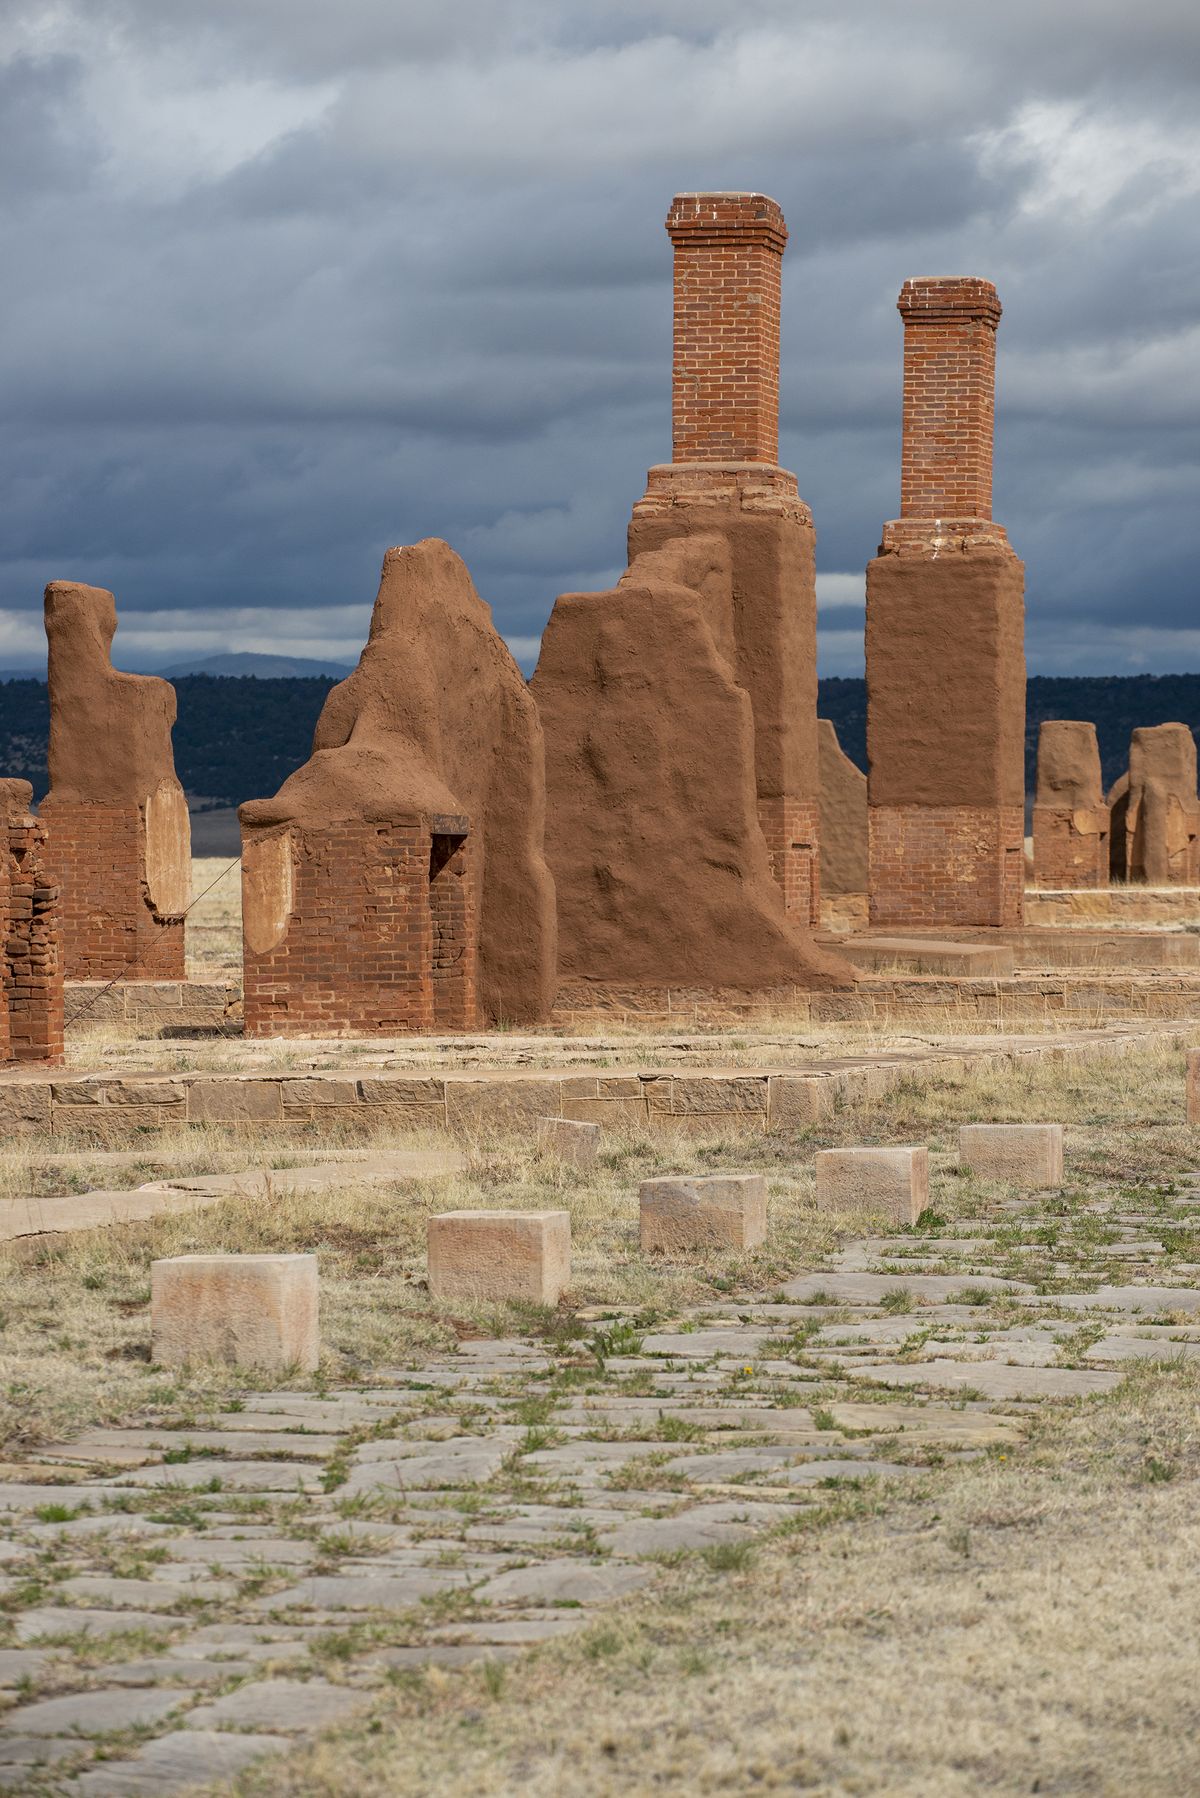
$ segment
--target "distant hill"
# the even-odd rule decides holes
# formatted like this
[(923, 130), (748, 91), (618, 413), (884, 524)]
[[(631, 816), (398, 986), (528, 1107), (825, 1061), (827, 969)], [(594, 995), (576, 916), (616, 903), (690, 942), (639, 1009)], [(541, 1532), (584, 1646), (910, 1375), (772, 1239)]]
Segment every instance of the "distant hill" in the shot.
[[(179, 713), (174, 735), (177, 770), (188, 794), (211, 805), (234, 806), (246, 799), (271, 795), (308, 756), (317, 715), (335, 678), (334, 674), (300, 678), (265, 675), (256, 671), (252, 676), (193, 673), (175, 677)], [(1130, 734), (1134, 726), (1181, 720), (1200, 736), (1200, 674), (1108, 677), (1031, 677), (1027, 691), (1026, 781), (1031, 794), (1034, 782), (1038, 725), (1046, 718), (1088, 718), (1097, 726), (1106, 788), (1126, 769)], [(48, 696), (44, 680), (22, 676), (0, 682), (0, 776), (29, 779), (39, 799), (47, 788)], [(835, 722), (844, 751), (861, 767), (866, 767), (866, 694), (863, 680), (834, 678), (819, 682), (819, 713)]]
[(232, 652), (180, 662), (155, 671), (171, 680), (194, 675), (204, 675), (263, 678), (315, 678), (340, 680), (350, 673), (352, 665), (333, 661), (328, 662), (291, 656), (248, 652)]

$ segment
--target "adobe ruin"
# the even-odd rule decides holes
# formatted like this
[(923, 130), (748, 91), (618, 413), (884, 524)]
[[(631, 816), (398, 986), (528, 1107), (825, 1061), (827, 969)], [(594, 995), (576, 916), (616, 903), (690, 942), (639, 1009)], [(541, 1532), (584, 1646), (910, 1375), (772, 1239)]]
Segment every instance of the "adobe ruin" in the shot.
[(1039, 728), (1036, 795), (1032, 818), (1034, 885), (1045, 888), (1075, 889), (1102, 887), (1108, 885), (1110, 814), (1103, 791), (1099, 748), (1095, 726), (1086, 721), (1047, 720)]
[(814, 532), (793, 475), (777, 466), (780, 266), (787, 231), (778, 205), (761, 194), (679, 194), (666, 221), (674, 247), (673, 462), (650, 469), (646, 493), (632, 510), (626, 573), (609, 593), (563, 595), (555, 603), (532, 684), (546, 732), (549, 859), (558, 893), (560, 975), (586, 989), (568, 996), (602, 1004), (619, 988), (625, 1004), (665, 988), (747, 990), (851, 984), (853, 970), (815, 947), (808, 930), (819, 914), (819, 766), (817, 746)]
[(818, 738), (820, 785), (820, 877), (822, 898), (867, 893), (868, 859), (867, 777), (842, 749), (832, 720), (818, 719)]
[(4, 934), (3, 977), (4, 1004), (0, 1008), (0, 1064), (60, 1062), (64, 1047), (64, 982), (60, 943), (59, 892), (45, 865), (46, 828), (32, 812), (32, 786), (24, 780), (0, 779), (0, 827), (3, 831), (3, 851), (0, 855), (0, 921)]
[(1153, 886), (1200, 885), (1200, 800), (1197, 795), (1197, 750), (1192, 730), (1183, 723), (1169, 723), (1135, 729), (1131, 735), (1129, 769), (1124, 797), (1124, 878)]
[(1023, 567), (991, 514), (995, 333), (1002, 309), (992, 283), (974, 278), (924, 278), (905, 282), (897, 305), (905, 322), (901, 516), (884, 525), (880, 552), (867, 569), (866, 660), (868, 707), (870, 917), (873, 926), (1017, 926), (1023, 918), (1024, 732)]
[(242, 805), (245, 1030), (248, 1035), (325, 1035), (473, 1029), (485, 1022), (533, 1022), (547, 1015), (554, 998), (556, 922), (553, 885), (543, 854), (545, 796), (541, 726), (530, 694), (464, 564), (443, 541), (431, 539), (386, 553), (366, 646), (354, 672), (330, 692), (316, 726), (311, 760), (289, 777), (275, 797)]
[(49, 790), (38, 811), (49, 829), (43, 857), (50, 878), (61, 890), (62, 960), (68, 980), (177, 979), (185, 975), (184, 921), (191, 889), (190, 824), (185, 796), (175, 774), (171, 735), (177, 709), (174, 687), (160, 678), (119, 672), (112, 667), (111, 648), (117, 622), (114, 596), (108, 591), (73, 582), (50, 582), (45, 591), (50, 716)]

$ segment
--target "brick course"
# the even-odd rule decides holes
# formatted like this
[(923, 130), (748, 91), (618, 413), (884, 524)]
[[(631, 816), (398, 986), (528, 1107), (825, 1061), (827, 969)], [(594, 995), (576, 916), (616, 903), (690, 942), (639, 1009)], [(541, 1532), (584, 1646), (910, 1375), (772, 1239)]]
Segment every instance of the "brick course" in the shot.
[(1085, 889), (1105, 887), (1109, 884), (1110, 866), (1109, 808), (1103, 805), (1084, 811), (1034, 805), (1032, 818), (1034, 883), (1040, 887), (1054, 889)]
[(872, 926), (935, 927), (941, 925), (1015, 927), (1022, 923), (1024, 875), (1023, 808), (1017, 807), (876, 806), (869, 809), (869, 848), (871, 872), (870, 919)]
[(976, 278), (918, 278), (904, 283), (898, 302), (905, 329), (901, 487), (901, 518), (927, 520), (991, 520), (996, 330), (1002, 311), (994, 285)]

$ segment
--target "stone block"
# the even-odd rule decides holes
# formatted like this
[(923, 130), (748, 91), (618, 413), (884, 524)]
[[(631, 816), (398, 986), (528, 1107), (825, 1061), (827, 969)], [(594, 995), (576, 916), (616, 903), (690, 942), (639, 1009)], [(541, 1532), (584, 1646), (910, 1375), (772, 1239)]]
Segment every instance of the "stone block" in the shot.
[(188, 1118), (190, 1122), (237, 1123), (278, 1123), (282, 1121), (281, 1082), (237, 1076), (215, 1077), (191, 1085), (188, 1094)]
[(310, 1254), (184, 1255), (154, 1261), (151, 1266), (153, 1359), (163, 1366), (177, 1366), (196, 1361), (214, 1360), (230, 1364), (283, 1369), (295, 1366), (306, 1373), (317, 1369), (319, 1355), (317, 1256)]
[(929, 1203), (928, 1152), (924, 1146), (863, 1147), (819, 1151), (816, 1157), (816, 1201), (820, 1208), (843, 1210), (865, 1210), (881, 1213), (892, 1223), (903, 1226), (913, 1225)]
[(828, 1078), (822, 1076), (774, 1074), (768, 1078), (768, 1126), (771, 1131), (804, 1128), (816, 1122), (832, 1109), (832, 1090)]
[(538, 1125), (538, 1139), (542, 1147), (580, 1168), (591, 1168), (596, 1165), (601, 1141), (600, 1124), (566, 1118), (541, 1118)]
[(716, 1248), (749, 1249), (763, 1242), (766, 1234), (766, 1177), (755, 1174), (725, 1174), (701, 1177), (664, 1177), (641, 1182), (639, 1189), (641, 1249), (645, 1252), (675, 1252)]
[(428, 1225), (428, 1280), (431, 1296), (443, 1299), (493, 1301), (511, 1300), (554, 1305), (570, 1284), (570, 1216), (564, 1211), (460, 1210), (432, 1216)]
[(983, 1124), (961, 1126), (959, 1136), (959, 1162), (962, 1167), (985, 1179), (1007, 1182), (1027, 1190), (1058, 1188), (1063, 1183), (1063, 1132), (1061, 1124)]
[(1200, 1048), (1192, 1048), (1187, 1051), (1186, 1072), (1186, 1113), (1188, 1125), (1200, 1124)]

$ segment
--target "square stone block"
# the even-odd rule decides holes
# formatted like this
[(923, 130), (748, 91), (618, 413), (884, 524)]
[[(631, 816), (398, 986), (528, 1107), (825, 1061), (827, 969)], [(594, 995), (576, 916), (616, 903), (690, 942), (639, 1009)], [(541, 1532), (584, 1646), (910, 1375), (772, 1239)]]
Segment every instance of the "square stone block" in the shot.
[(596, 1165), (600, 1145), (601, 1129), (600, 1124), (566, 1118), (541, 1118), (538, 1123), (538, 1136), (540, 1144), (563, 1159), (581, 1168), (590, 1168)]
[(877, 1147), (867, 1146), (821, 1151), (816, 1154), (816, 1197), (818, 1206), (831, 1209), (864, 1209), (879, 1213), (895, 1224), (905, 1226), (914, 1224), (929, 1203), (928, 1150), (923, 1146)]
[(430, 1217), (427, 1238), (429, 1291), (433, 1297), (462, 1300), (519, 1301), (555, 1305), (570, 1283), (571, 1261), (570, 1216), (566, 1211), (459, 1210)]
[(1063, 1182), (1063, 1130), (1061, 1124), (982, 1124), (961, 1126), (959, 1136), (959, 1163), (983, 1179), (1007, 1182), (1026, 1190), (1058, 1188)]
[(318, 1294), (318, 1262), (314, 1254), (181, 1255), (151, 1263), (153, 1360), (167, 1367), (208, 1360), (237, 1365), (314, 1372), (319, 1362)]
[(639, 1187), (641, 1248), (645, 1252), (674, 1252), (720, 1248), (746, 1249), (759, 1245), (766, 1236), (766, 1177), (755, 1174), (727, 1174), (702, 1177), (664, 1177), (642, 1182)]

